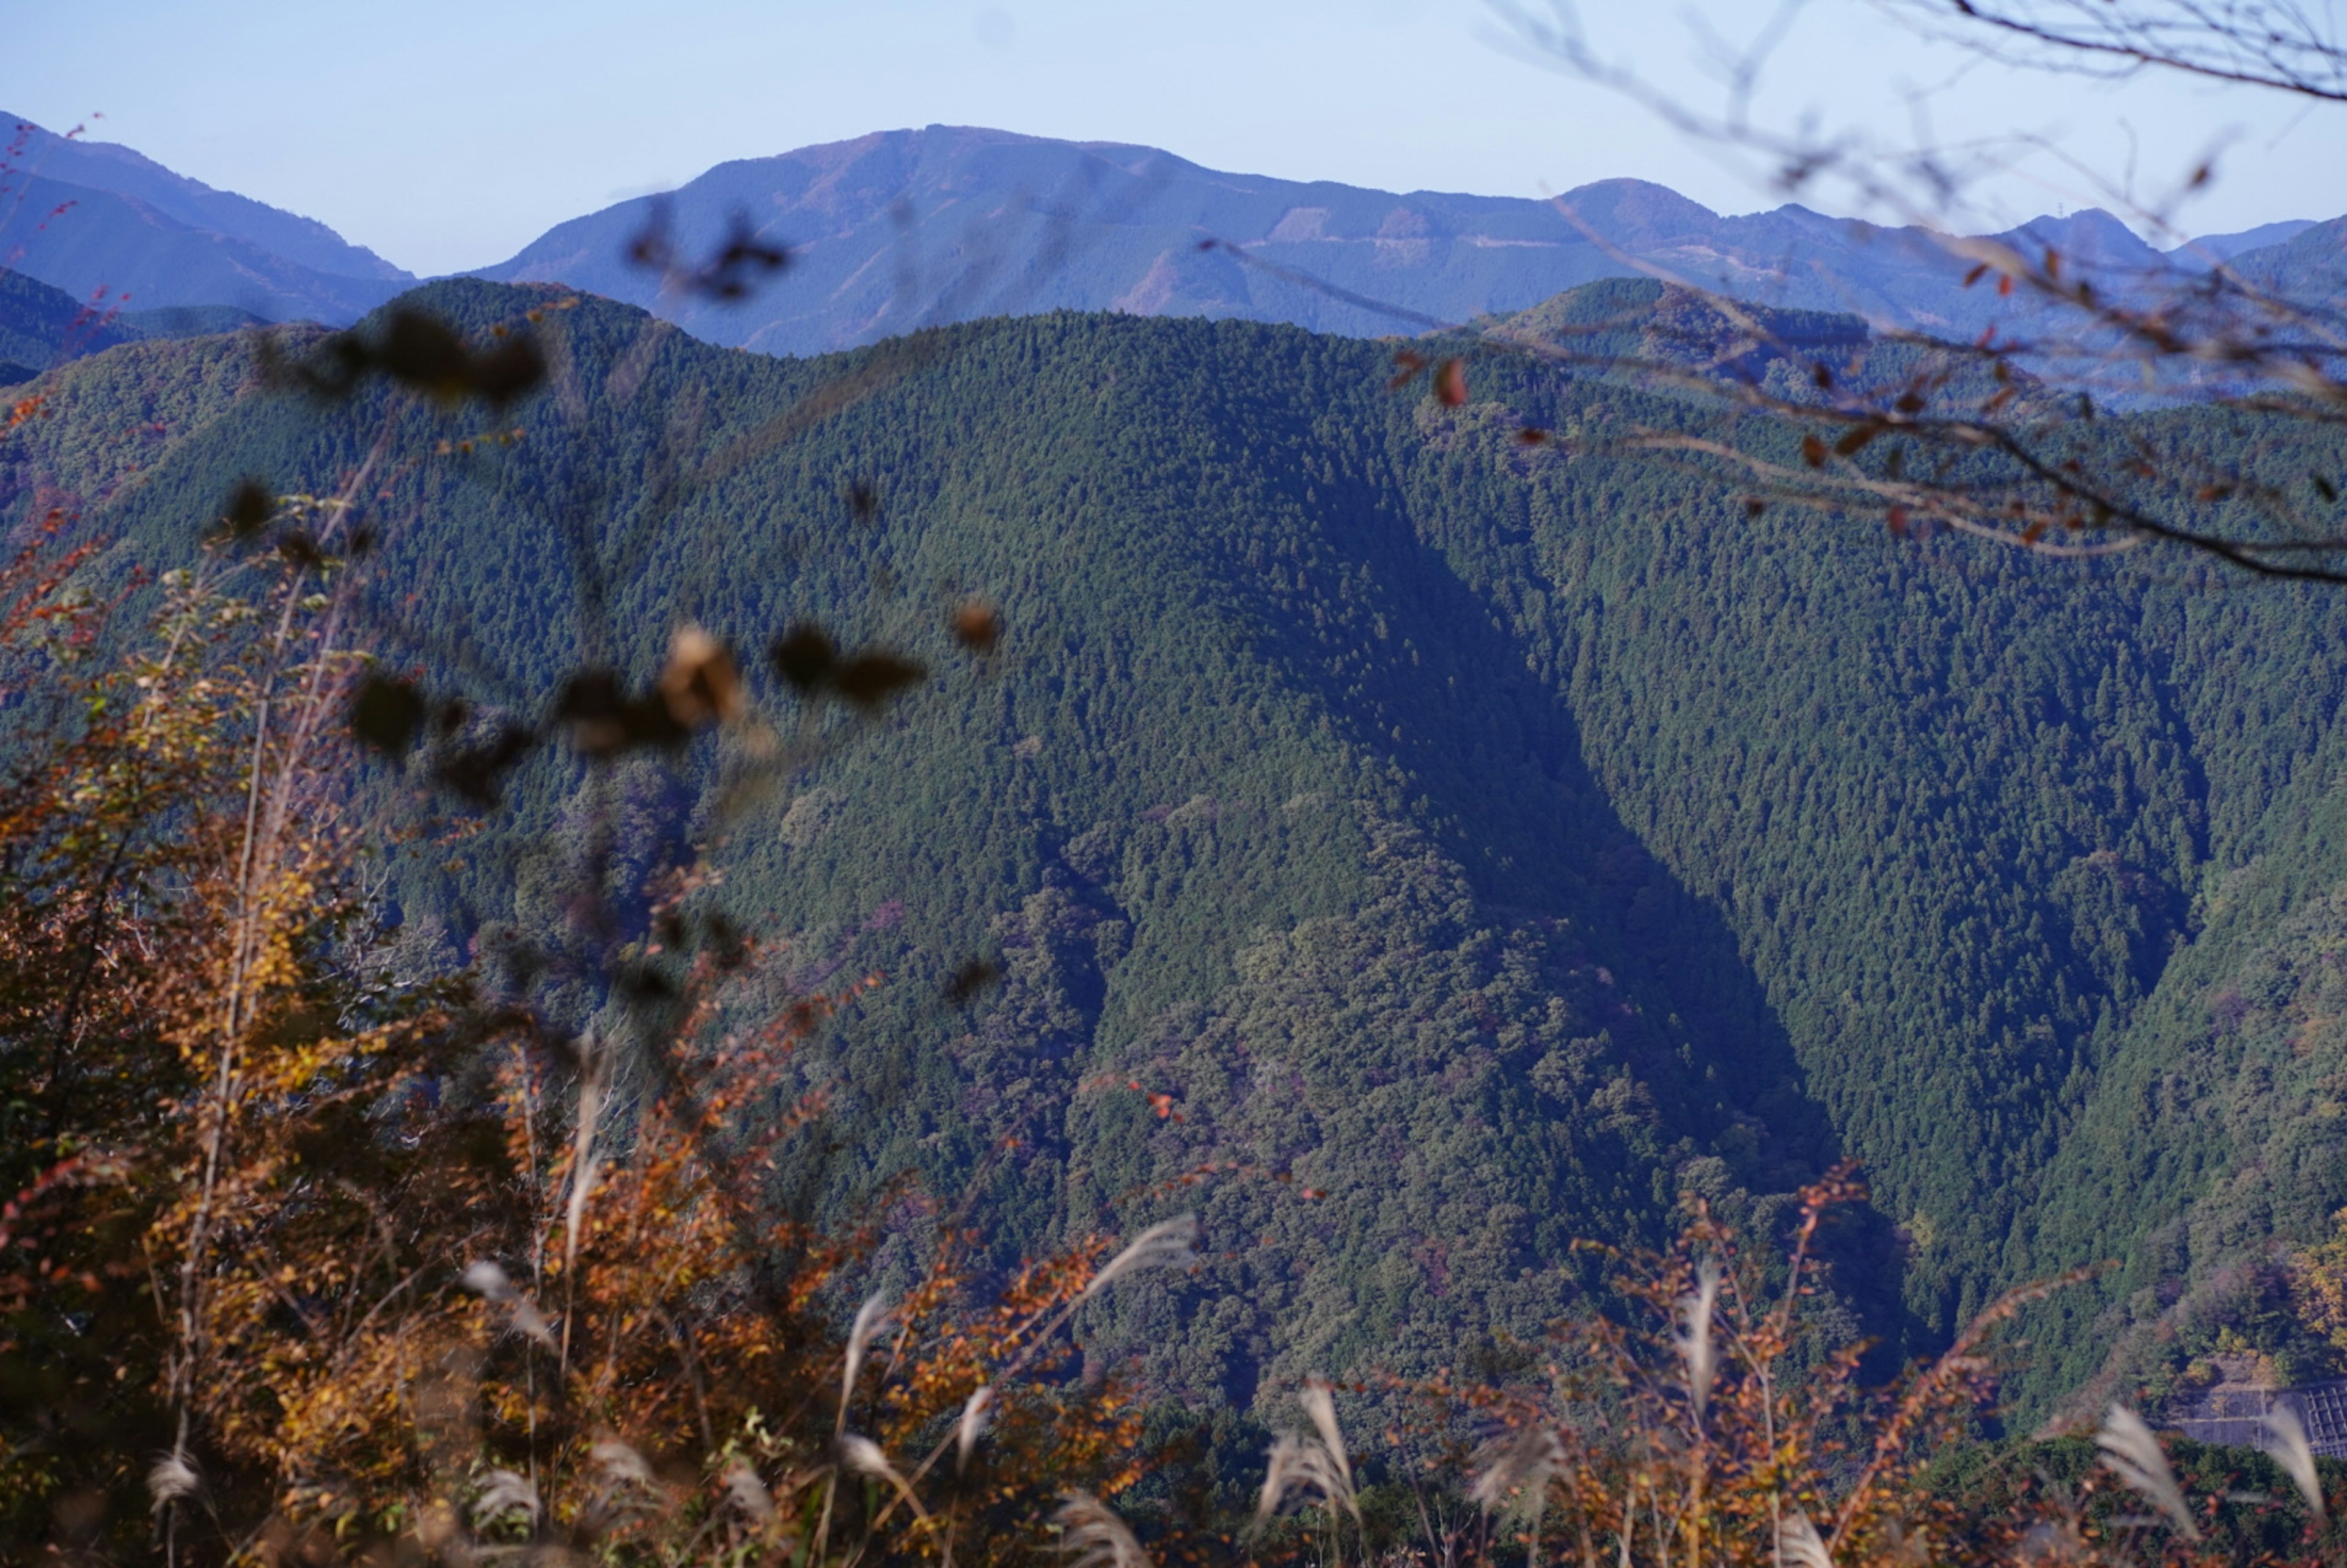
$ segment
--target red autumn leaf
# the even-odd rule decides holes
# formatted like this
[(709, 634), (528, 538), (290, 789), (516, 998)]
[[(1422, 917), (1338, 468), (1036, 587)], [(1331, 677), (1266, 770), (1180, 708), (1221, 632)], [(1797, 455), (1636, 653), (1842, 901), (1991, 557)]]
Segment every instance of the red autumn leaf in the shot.
[(1443, 361), (1437, 370), (1434, 380), (1437, 397), (1445, 406), (1457, 407), (1466, 404), (1468, 395), (1462, 361), (1453, 358)]
[(997, 644), (1000, 632), (1000, 620), (998, 612), (989, 604), (980, 600), (971, 599), (958, 607), (954, 617), (954, 635), (963, 646), (979, 654), (990, 653)]
[(1405, 350), (1396, 353), (1394, 363), (1397, 370), (1388, 384), (1388, 391), (1399, 390), (1425, 367), (1428, 362), (1424, 357), (1411, 351)]
[(1826, 458), (1826, 447), (1821, 439), (1815, 434), (1804, 435), (1801, 445), (1801, 452), (1804, 461), (1812, 467), (1821, 467)]

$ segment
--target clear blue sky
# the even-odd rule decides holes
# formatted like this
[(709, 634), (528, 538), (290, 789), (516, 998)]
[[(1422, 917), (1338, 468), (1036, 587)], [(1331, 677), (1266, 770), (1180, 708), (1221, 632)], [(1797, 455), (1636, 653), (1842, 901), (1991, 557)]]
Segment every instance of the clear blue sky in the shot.
[[(62, 130), (98, 111), (91, 134), (133, 146), (185, 174), (312, 216), (419, 273), (501, 260), (557, 220), (692, 177), (715, 162), (935, 121), (1160, 146), (1210, 167), (1373, 186), (1535, 195), (1614, 175), (1655, 179), (1723, 211), (1778, 205), (1765, 177), (1686, 142), (1611, 95), (1543, 69), (1482, 0), (569, 0), (563, 5), (354, 0), (96, 0), (36, 7), (18, 0), (0, 63), (0, 108)], [(2062, 207), (2105, 204), (2087, 171), (2154, 195), (2221, 143), (2220, 180), (2186, 216), (2196, 233), (2347, 211), (2347, 108), (2301, 106), (2252, 91), (2147, 80), (2112, 88), (1965, 65), (1962, 55), (1917, 44), (1862, 0), (1809, 0), (1765, 80), (1764, 107), (1784, 123), (1805, 112), (1886, 145), (1913, 138), (1913, 89), (1931, 88), (1932, 137), (1953, 144), (2024, 131), (2047, 145), (1979, 188), (1978, 229)], [(1747, 31), (1773, 8), (1756, 0), (1585, 0), (1604, 48), (1690, 100), (1718, 100), (1698, 30)], [(1850, 199), (1819, 190), (1810, 204), (1849, 212)]]

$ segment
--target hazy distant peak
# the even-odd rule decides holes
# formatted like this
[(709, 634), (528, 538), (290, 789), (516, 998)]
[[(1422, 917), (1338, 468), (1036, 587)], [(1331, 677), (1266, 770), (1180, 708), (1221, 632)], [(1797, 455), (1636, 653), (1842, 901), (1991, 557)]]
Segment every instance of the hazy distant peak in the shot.
[(2067, 261), (2098, 267), (2137, 268), (2155, 266), (2161, 261), (2158, 253), (2119, 218), (2101, 209), (2086, 209), (2065, 216), (2041, 215), (1996, 237), (2037, 260), (2036, 254), (2052, 249)]
[(2187, 264), (2207, 265), (2229, 261), (2248, 251), (2286, 242), (2316, 225), (2312, 220), (2297, 219), (2274, 221), (2238, 232), (2201, 236), (2169, 251), (2167, 254)]
[(57, 135), (20, 116), (0, 116), (0, 119), (23, 143), (13, 174), (91, 189), (135, 202), (190, 229), (252, 245), (297, 265), (336, 277), (394, 282), (412, 282), (413, 275), (364, 247), (350, 243), (324, 223), (236, 193), (220, 190), (169, 169), (125, 145)]
[(1701, 231), (1718, 222), (1720, 215), (1668, 188), (1638, 179), (1616, 178), (1592, 182), (1566, 191), (1559, 201), (1584, 221), (1604, 232), (1616, 243), (1638, 249), (1666, 244)]

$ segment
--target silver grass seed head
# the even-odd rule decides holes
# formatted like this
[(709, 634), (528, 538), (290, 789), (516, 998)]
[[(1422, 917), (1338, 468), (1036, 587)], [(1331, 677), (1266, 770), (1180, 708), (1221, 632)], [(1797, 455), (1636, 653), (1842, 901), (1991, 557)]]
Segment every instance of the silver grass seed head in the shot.
[(845, 1358), (838, 1415), (839, 1428), (843, 1431), (870, 1344), (887, 1326), (891, 1313), (885, 1292), (876, 1292), (861, 1305), (853, 1324)]
[(1087, 1286), (1080, 1299), (1088, 1300), (1101, 1294), (1123, 1276), (1147, 1269), (1186, 1266), (1197, 1261), (1194, 1248), (1199, 1230), (1195, 1214), (1184, 1214), (1148, 1227), (1104, 1266)]
[(1471, 1499), (1486, 1511), (1538, 1512), (1549, 1481), (1563, 1467), (1565, 1458), (1561, 1441), (1553, 1429), (1537, 1426), (1525, 1428), (1487, 1444), (1481, 1456), (1482, 1462), (1471, 1489)]
[(837, 1439), (840, 1459), (848, 1470), (883, 1481), (891, 1486), (917, 1518), (926, 1522), (928, 1516), (908, 1482), (894, 1466), (877, 1443), (858, 1434), (844, 1433)]
[(1319, 1436), (1348, 1492), (1352, 1490), (1352, 1479), (1347, 1450), (1336, 1416), (1331, 1386), (1323, 1380), (1314, 1379), (1308, 1383), (1299, 1396), (1299, 1400)]
[(2160, 1511), (2188, 1540), (2197, 1542), (2201, 1535), (2157, 1439), (2138, 1415), (2120, 1404), (2112, 1404), (2096, 1440), (2103, 1451), (2102, 1460), (2123, 1482)]
[(1714, 1321), (1720, 1280), (1720, 1267), (1717, 1258), (1706, 1258), (1697, 1266), (1696, 1289), (1679, 1301), (1674, 1340), (1682, 1359), (1691, 1409), (1697, 1422), (1703, 1419), (1717, 1370)]
[(770, 1491), (753, 1469), (747, 1462), (737, 1460), (726, 1471), (723, 1478), (726, 1495), (731, 1505), (754, 1523), (762, 1526), (772, 1522), (777, 1513)]
[(501, 1303), (510, 1300), (515, 1293), (509, 1278), (503, 1268), (493, 1261), (478, 1260), (467, 1266), (459, 1278), (466, 1287), (493, 1303)]
[(484, 1485), (473, 1502), (470, 1510), (476, 1529), (483, 1529), (507, 1513), (521, 1512), (532, 1523), (538, 1518), (542, 1505), (536, 1488), (528, 1479), (508, 1469), (494, 1469), (486, 1475)]
[(1778, 1555), (1784, 1568), (1836, 1568), (1824, 1540), (1805, 1512), (1796, 1509), (1780, 1522), (1778, 1535)]
[(504, 1269), (493, 1261), (480, 1260), (468, 1265), (460, 1276), (460, 1283), (493, 1305), (509, 1307), (513, 1330), (551, 1350), (557, 1344), (549, 1323), (532, 1298), (515, 1286)]
[(973, 1392), (962, 1409), (958, 1425), (957, 1439), (957, 1472), (965, 1471), (989, 1420), (994, 1396), (992, 1385), (982, 1385)]
[(176, 1501), (195, 1497), (200, 1490), (200, 1478), (193, 1467), (182, 1454), (175, 1452), (157, 1460), (147, 1474), (146, 1482), (154, 1508), (159, 1511)]
[(2302, 1422), (2295, 1409), (2287, 1405), (2278, 1405), (2262, 1418), (2270, 1440), (2262, 1446), (2293, 1481), (2318, 1524), (2327, 1518), (2327, 1509), (2312, 1450)]
[(872, 1440), (858, 1434), (849, 1433), (841, 1436), (838, 1445), (842, 1460), (851, 1471), (882, 1480), (897, 1480), (897, 1473), (888, 1460), (884, 1450)]
[(638, 1450), (622, 1440), (608, 1436), (595, 1441), (590, 1447), (589, 1458), (604, 1485), (615, 1489), (627, 1486), (651, 1487), (656, 1484), (649, 1463)]
[(1090, 1493), (1072, 1490), (1062, 1494), (1062, 1501), (1054, 1517), (1061, 1532), (1061, 1550), (1069, 1557), (1073, 1568), (1152, 1568), (1152, 1561), (1121, 1517)]
[(1327, 1446), (1320, 1440), (1289, 1431), (1279, 1434), (1267, 1452), (1266, 1479), (1257, 1501), (1256, 1523), (1269, 1520), (1293, 1492), (1306, 1494), (1320, 1503), (1340, 1506), (1359, 1518), (1358, 1504), (1350, 1481)]

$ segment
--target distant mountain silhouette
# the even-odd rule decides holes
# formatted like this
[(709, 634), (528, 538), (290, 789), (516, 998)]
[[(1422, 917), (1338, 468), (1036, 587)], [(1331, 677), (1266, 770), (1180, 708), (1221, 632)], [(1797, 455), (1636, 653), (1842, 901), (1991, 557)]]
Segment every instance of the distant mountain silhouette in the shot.
[[(644, 306), (712, 342), (780, 353), (825, 352), (935, 323), (1062, 308), (1279, 321), (1351, 335), (1418, 332), (1428, 319), (1454, 322), (1522, 310), (1586, 281), (1652, 272), (1770, 305), (1857, 313), (1878, 323), (1973, 333), (1999, 306), (1992, 292), (1960, 287), (1970, 266), (1928, 232), (1837, 220), (1793, 204), (1749, 216), (1722, 216), (1657, 184), (1614, 179), (1578, 188), (1554, 201), (1430, 192), (1398, 193), (1211, 170), (1145, 146), (1056, 141), (980, 128), (929, 126), (719, 165), (668, 197), (638, 198), (559, 225), (511, 259), (476, 274), (498, 281), (557, 281)], [(2305, 223), (2279, 224), (2205, 241), (2195, 259), (2163, 256), (2107, 212), (2038, 219), (2001, 238), (2022, 247), (2055, 247), (2137, 286), (2291, 238)], [(737, 226), (792, 252), (794, 284), (734, 303), (663, 286), (657, 272), (630, 262), (630, 244), (659, 223), (683, 257), (714, 254)]]
[(364, 248), (351, 245), (323, 224), (180, 176), (126, 147), (59, 136), (15, 117), (8, 117), (10, 154), (0, 172), (0, 265), (61, 290), (83, 302), (147, 309), (228, 306), (272, 320), (350, 321), (414, 283), (415, 277)]
[[(2029, 306), (1960, 284), (1973, 262), (1922, 229), (1878, 227), (1788, 205), (1763, 213), (1723, 216), (1664, 187), (1635, 179), (1598, 180), (1550, 201), (1427, 191), (1403, 193), (1216, 171), (1146, 146), (1059, 141), (989, 129), (931, 125), (718, 165), (670, 196), (638, 198), (563, 222), (480, 278), (560, 282), (648, 308), (709, 342), (780, 354), (825, 353), (928, 324), (1068, 309), (1273, 321), (1351, 335), (1398, 333), (1523, 310), (1597, 278), (1652, 274), (1772, 306), (1855, 314), (1873, 323), (1970, 335)], [(107, 308), (231, 307), (267, 320), (353, 321), (415, 280), (317, 222), (185, 178), (124, 147), (68, 138), (17, 120), (13, 156), (0, 169), (0, 265)], [(2161, 254), (2110, 214), (2093, 210), (2035, 220), (1997, 238), (2031, 252), (2055, 248), (2115, 293), (2168, 285), (2223, 260), (2270, 289), (2335, 289), (2341, 272), (2339, 223), (2277, 222)], [(728, 302), (631, 258), (657, 228), (682, 262), (709, 258), (743, 233), (789, 251), (790, 283)]]

